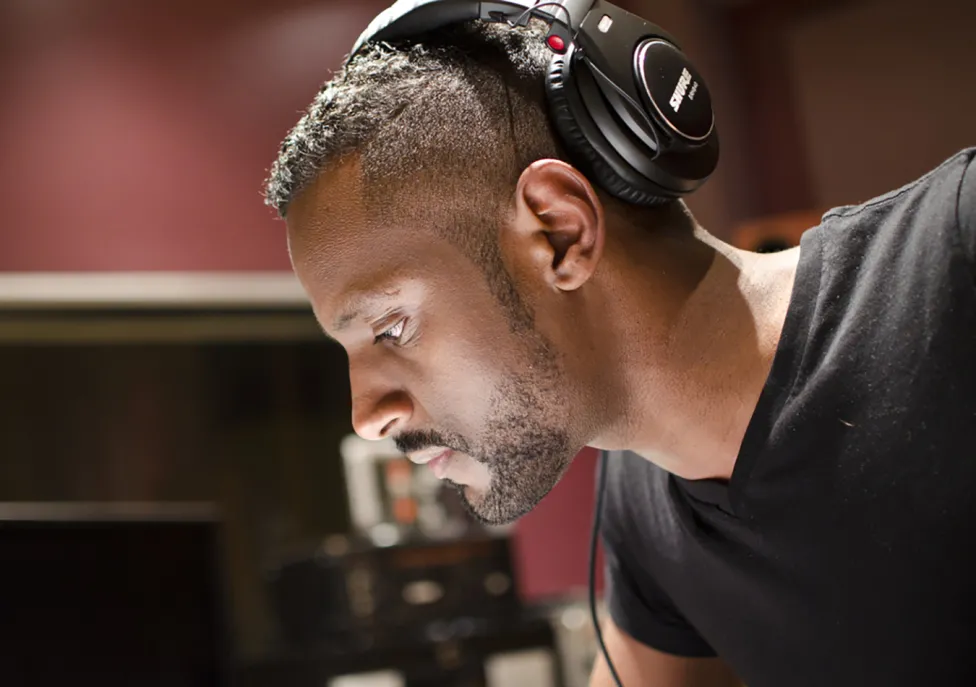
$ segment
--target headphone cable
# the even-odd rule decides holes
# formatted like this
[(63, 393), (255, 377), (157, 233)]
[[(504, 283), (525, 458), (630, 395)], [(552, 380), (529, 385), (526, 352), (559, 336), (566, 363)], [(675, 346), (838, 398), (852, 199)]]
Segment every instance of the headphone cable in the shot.
[(603, 501), (605, 490), (606, 470), (609, 451), (601, 451), (598, 461), (597, 493), (590, 544), (588, 585), (589, 589), (589, 602), (590, 612), (597, 640), (610, 673), (614, 682), (615, 687), (622, 687), (621, 681), (611, 660), (603, 639), (596, 610), (596, 586), (595, 581), (597, 545)]
[[(520, 25), (527, 16), (535, 11), (545, 7), (558, 7), (565, 13), (567, 25), (572, 27), (572, 18), (569, 11), (562, 2), (544, 2), (540, 3), (536, 2), (533, 6), (527, 9), (516, 18), (514, 22), (508, 22), (509, 26), (514, 27)], [(545, 13), (555, 21), (555, 15), (551, 12)]]
[(662, 153), (662, 144), (657, 129), (647, 117), (644, 113), (644, 108), (640, 105), (624, 90), (597, 66), (597, 65), (583, 53), (582, 59), (592, 71), (596, 74), (618, 94), (644, 121), (647, 126), (647, 131), (653, 139), (654, 143), (654, 154), (652, 159), (656, 159)]

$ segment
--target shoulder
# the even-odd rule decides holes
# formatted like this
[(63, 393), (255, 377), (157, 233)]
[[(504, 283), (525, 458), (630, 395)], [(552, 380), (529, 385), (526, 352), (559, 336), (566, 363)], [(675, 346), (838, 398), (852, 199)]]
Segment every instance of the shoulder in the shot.
[[(933, 336), (956, 340), (971, 335), (952, 313), (972, 310), (976, 301), (971, 237), (968, 251), (960, 223), (960, 197), (974, 187), (976, 148), (962, 150), (912, 182), (860, 204), (837, 207), (824, 214), (821, 224), (805, 233), (801, 242), (800, 263), (783, 340), (776, 356), (782, 361), (777, 377), (789, 380), (789, 391), (781, 400), (802, 413), (817, 393), (830, 393), (832, 398), (817, 401), (836, 404), (836, 393), (848, 398), (854, 391), (853, 379), (883, 379), (903, 366), (915, 366)], [(783, 415), (784, 424), (793, 416)]]
[(963, 149), (920, 177), (898, 188), (859, 204), (840, 206), (827, 211), (823, 217), (824, 222), (847, 219), (880, 211), (900, 203), (920, 202), (925, 196), (935, 196), (934, 200), (949, 202), (949, 217), (953, 220), (963, 178), (976, 155), (976, 147)]
[(942, 259), (950, 258), (950, 253), (963, 256), (971, 263), (976, 259), (975, 219), (976, 202), (973, 198), (976, 187), (976, 172), (972, 171), (976, 148), (967, 148), (950, 157), (919, 178), (896, 189), (860, 204), (837, 207), (824, 214), (821, 228), (828, 241), (833, 240), (846, 253), (870, 242), (887, 248), (887, 252), (902, 252), (907, 248)]
[(911, 296), (910, 290), (921, 289), (933, 294), (961, 286), (971, 288), (973, 281), (973, 229), (964, 227), (966, 207), (960, 200), (966, 195), (965, 183), (973, 186), (971, 167), (976, 147), (959, 152), (916, 180), (890, 192), (857, 205), (839, 207), (826, 212), (819, 230), (822, 237), (825, 275), (847, 294), (860, 283), (869, 288), (883, 286), (894, 296)]
[(957, 223), (959, 227), (961, 240), (970, 260), (976, 264), (976, 163), (976, 147), (967, 151), (968, 157), (965, 161), (965, 168), (959, 188), (957, 207)]

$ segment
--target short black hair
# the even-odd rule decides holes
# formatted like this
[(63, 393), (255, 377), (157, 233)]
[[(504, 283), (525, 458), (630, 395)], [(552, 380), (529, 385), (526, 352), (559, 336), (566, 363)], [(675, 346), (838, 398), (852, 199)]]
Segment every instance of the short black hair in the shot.
[(368, 44), (321, 89), (303, 116), (285, 138), (266, 182), (265, 201), (284, 217), (292, 200), (326, 167), (353, 153), (359, 154), (366, 181), (393, 183), (398, 179), (456, 180), (461, 177), (512, 185), (528, 163), (547, 157), (566, 159), (548, 120), (544, 81), (550, 55), (544, 45), (545, 26), (533, 21), (527, 28), (475, 22), (444, 28), (415, 40), (393, 45), (381, 42)]
[[(266, 183), (265, 200), (284, 218), (292, 201), (326, 168), (353, 154), (358, 155), (369, 212), (411, 217), (450, 239), (484, 270), (492, 290), (514, 317), (513, 323), (523, 328), (532, 321), (503, 267), (497, 243), (498, 224), (522, 172), (530, 163), (543, 158), (567, 159), (548, 118), (544, 78), (551, 57), (544, 43), (546, 26), (534, 20), (524, 28), (477, 21), (450, 26), (403, 43), (369, 43), (322, 87), (295, 127), (286, 135)], [(417, 188), (430, 189), (428, 197), (418, 197)]]

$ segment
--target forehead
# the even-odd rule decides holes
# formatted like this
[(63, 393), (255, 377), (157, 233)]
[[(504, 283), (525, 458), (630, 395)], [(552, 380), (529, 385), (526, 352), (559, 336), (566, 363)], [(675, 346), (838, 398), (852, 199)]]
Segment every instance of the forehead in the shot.
[(351, 158), (322, 172), (317, 179), (296, 198), (289, 210), (287, 220), (290, 252), (295, 270), (319, 315), (335, 316), (351, 297), (380, 293), (388, 294), (410, 284), (428, 281), (447, 265), (455, 276), (465, 270), (460, 253), (448, 242), (427, 227), (423, 215), (407, 212), (392, 217), (390, 212), (379, 212), (364, 192), (361, 170), (358, 159)]
[(358, 236), (367, 228), (368, 218), (362, 194), (362, 184), (358, 159), (352, 158), (337, 165), (331, 166), (320, 173), (312, 183), (298, 194), (289, 207), (287, 221), (289, 250), (296, 270), (300, 276), (311, 271), (319, 271), (326, 261), (342, 264), (344, 253), (352, 248)]

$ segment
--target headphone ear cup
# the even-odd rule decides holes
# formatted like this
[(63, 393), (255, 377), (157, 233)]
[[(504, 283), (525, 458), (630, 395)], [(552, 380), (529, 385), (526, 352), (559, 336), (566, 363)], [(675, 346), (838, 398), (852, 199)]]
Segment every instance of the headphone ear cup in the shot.
[[(588, 175), (601, 187), (616, 198), (631, 204), (651, 206), (668, 202), (670, 198), (659, 196), (638, 188), (617, 174), (590, 142), (579, 124), (580, 118), (590, 118), (577, 94), (575, 98), (568, 90), (576, 87), (567, 76), (571, 65), (567, 63), (569, 56), (556, 54), (551, 60), (546, 80), (546, 89), (551, 119), (570, 155), (579, 165), (582, 171)], [(590, 122), (589, 130), (596, 131), (595, 123)]]

